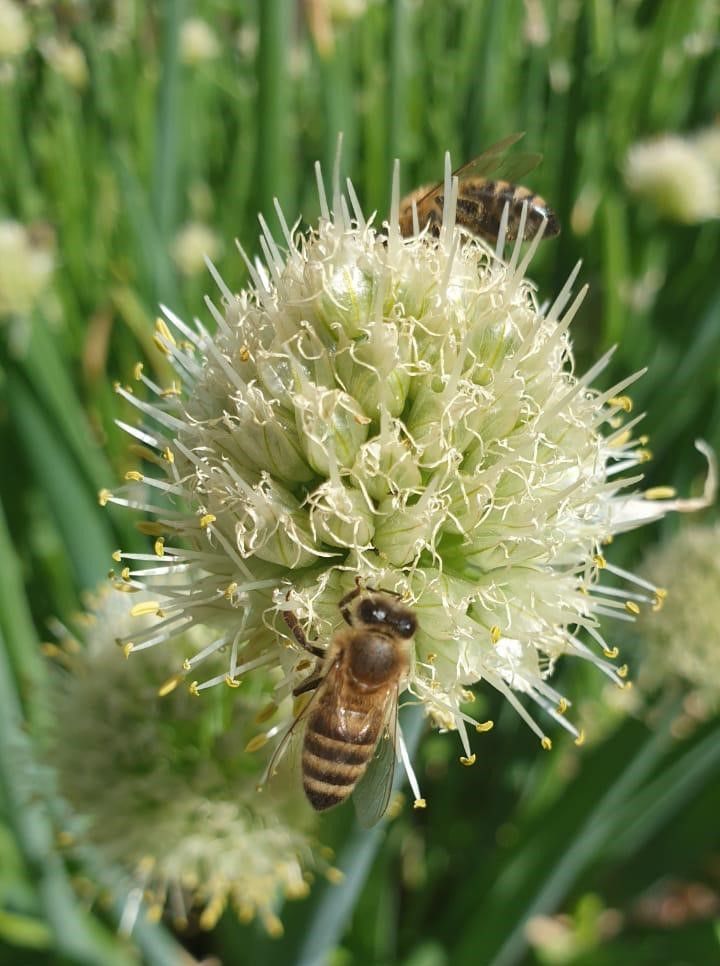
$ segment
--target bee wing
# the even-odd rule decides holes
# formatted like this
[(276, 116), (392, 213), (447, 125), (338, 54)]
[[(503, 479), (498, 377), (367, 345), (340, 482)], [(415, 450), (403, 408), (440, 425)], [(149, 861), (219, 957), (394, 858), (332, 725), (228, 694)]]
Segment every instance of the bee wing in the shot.
[(397, 740), (398, 705), (398, 688), (394, 687), (389, 693), (384, 712), (384, 723), (374, 755), (365, 773), (354, 790), (352, 797), (359, 824), (364, 828), (369, 828), (377, 823), (386, 812), (390, 800), (395, 772)]
[(278, 766), (285, 755), (292, 741), (302, 730), (301, 726), (308, 714), (318, 694), (321, 682), (306, 701), (282, 736), (270, 759), (260, 785), (264, 786), (274, 775)]
[[(461, 181), (473, 177), (480, 177), (506, 180), (514, 183), (537, 166), (543, 158), (540, 153), (518, 153), (508, 154), (509, 149), (524, 136), (524, 132), (518, 132), (503, 139), (461, 166), (453, 172), (453, 177), (458, 177)], [(439, 182), (416, 202), (418, 206), (443, 189), (445, 182)]]

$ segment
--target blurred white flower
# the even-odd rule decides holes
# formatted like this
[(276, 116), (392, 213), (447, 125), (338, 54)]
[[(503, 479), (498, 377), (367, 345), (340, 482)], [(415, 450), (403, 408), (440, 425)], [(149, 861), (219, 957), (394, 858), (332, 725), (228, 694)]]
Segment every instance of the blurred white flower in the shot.
[(0, 59), (17, 57), (26, 50), (30, 41), (30, 29), (21, 5), (11, 0), (0, 0)]
[[(114, 887), (125, 897), (123, 928), (129, 932), (143, 898), (154, 917), (166, 910), (181, 927), (193, 913), (203, 928), (211, 928), (229, 904), (245, 922), (257, 915), (272, 935), (283, 930), (276, 911), (280, 897), (295, 898), (307, 895), (312, 870), (328, 865), (312, 852), (320, 848), (310, 835), (314, 818), (293, 775), (280, 773), (273, 781), (272, 795), (256, 791), (264, 763), (243, 748), (257, 729), (256, 718), (270, 719), (276, 709), (271, 699), (272, 685), (265, 676), (236, 694), (216, 689), (210, 701), (199, 701), (184, 691), (173, 691), (173, 680), (157, 691), (162, 677), (162, 657), (156, 653), (147, 661), (125, 661), (112, 642), (117, 632), (148, 624), (151, 607), (144, 598), (111, 592), (99, 598), (86, 618), (80, 641), (66, 635), (61, 647), (47, 646), (67, 673), (58, 672), (53, 695), (54, 719), (50, 751), (61, 794), (81, 819), (80, 831), (76, 818), (64, 840), (95, 848), (106, 864), (125, 870), (125, 878)], [(178, 648), (194, 648), (192, 632), (175, 642)]]
[[(564, 714), (569, 702), (547, 681), (558, 657), (569, 654), (587, 660), (620, 685), (627, 670), (611, 663), (617, 652), (599, 629), (605, 619), (633, 620), (641, 605), (654, 602), (655, 589), (607, 561), (604, 548), (615, 534), (663, 516), (669, 510), (704, 506), (707, 497), (685, 503), (657, 490), (637, 493), (638, 469), (649, 454), (632, 433), (640, 417), (624, 422), (632, 404), (624, 392), (639, 372), (604, 390), (594, 387), (612, 353), (579, 377), (574, 371), (568, 328), (585, 292), (570, 299), (577, 269), (549, 308), (540, 308), (525, 273), (534, 245), (521, 262), (519, 245), (507, 263), (482, 242), (464, 237), (455, 227), (448, 167), (445, 224), (439, 237), (399, 237), (396, 206), (387, 234), (366, 223), (352, 191), (348, 203), (336, 189), (331, 214), (321, 185), (321, 219), (310, 234), (291, 234), (281, 216), (284, 250), (263, 224), (264, 264), (247, 262), (253, 286), (234, 295), (216, 274), (223, 308), (208, 303), (218, 328), (212, 337), (199, 322), (191, 328), (169, 311), (158, 321), (156, 341), (178, 372), (177, 384), (159, 387), (137, 369), (138, 391), (118, 387), (118, 393), (144, 415), (141, 426), (120, 424), (149, 451), (153, 471), (129, 471), (126, 485), (100, 498), (151, 516), (138, 526), (156, 539), (155, 554), (120, 553), (120, 583), (131, 591), (152, 588), (163, 617), (155, 626), (118, 637), (128, 652), (152, 648), (194, 625), (205, 624), (217, 630), (200, 653), (189, 654), (182, 667), (194, 692), (237, 679), (258, 666), (272, 667), (284, 675), (277, 694), (284, 697), (307, 675), (308, 661), (290, 635), (280, 612), (292, 608), (311, 637), (326, 643), (342, 622), (337, 603), (356, 581), (399, 592), (417, 612), (419, 626), (407, 686), (441, 727), (458, 729), (467, 759), (472, 760), (467, 728), (488, 730), (470, 714), (471, 686), (483, 681), (503, 694), (548, 748), (550, 740), (516, 695), (526, 695), (577, 738), (579, 734)], [(194, 681), (201, 659), (222, 649), (228, 653), (226, 672)], [(631, 589), (605, 586), (604, 573), (618, 575)], [(182, 574), (182, 585), (169, 584), (170, 573)]]
[(206, 268), (206, 258), (213, 259), (217, 258), (221, 248), (219, 239), (213, 230), (208, 226), (200, 222), (190, 222), (181, 227), (174, 239), (172, 249), (172, 257), (181, 273), (186, 276), (196, 275)]
[(718, 646), (719, 615), (716, 608), (720, 595), (720, 524), (686, 526), (665, 542), (648, 553), (641, 567), (641, 572), (649, 581), (669, 587), (670, 591), (660, 613), (644, 613), (637, 625), (637, 633), (643, 646), (641, 683), (651, 689), (682, 677), (712, 707), (720, 707), (720, 650)]
[(0, 221), (0, 319), (25, 316), (29, 313), (48, 285), (54, 269), (54, 242), (50, 234), (39, 227), (30, 229), (15, 220)]
[(84, 52), (80, 46), (70, 40), (60, 40), (55, 37), (46, 37), (38, 44), (41, 52), (51, 68), (73, 87), (81, 91), (87, 86), (88, 78), (88, 66)]
[(624, 177), (630, 191), (649, 202), (670, 219), (685, 223), (696, 223), (720, 216), (720, 178), (703, 152), (693, 140), (679, 135), (668, 134), (653, 140), (635, 143), (629, 150), (625, 160)]
[(216, 34), (208, 23), (203, 19), (195, 17), (186, 20), (181, 24), (179, 45), (180, 49), (180, 60), (187, 65), (195, 65), (216, 59), (220, 53), (220, 46)]

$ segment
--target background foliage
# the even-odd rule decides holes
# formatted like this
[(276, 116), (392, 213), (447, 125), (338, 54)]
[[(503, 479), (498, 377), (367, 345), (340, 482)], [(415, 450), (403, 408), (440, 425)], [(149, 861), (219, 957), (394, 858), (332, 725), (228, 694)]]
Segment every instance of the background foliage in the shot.
[[(527, 150), (542, 150), (545, 162), (528, 180), (557, 210), (565, 231), (543, 247), (532, 270), (542, 298), (555, 294), (579, 258), (592, 291), (574, 326), (580, 367), (619, 342), (608, 382), (649, 365), (633, 396), (655, 454), (648, 479), (691, 491), (703, 469), (691, 441), (701, 435), (720, 450), (718, 222), (678, 227), (627, 195), (621, 176), (624, 154), (633, 140), (665, 131), (689, 132), (714, 121), (720, 88), (717, 0), (524, 0), (371, 0), (366, 4), (248, 0), (151, 3), (34, 2), (23, 5), (31, 33), (28, 49), (0, 63), (0, 216), (32, 225), (57, 259), (52, 286), (29, 313), (0, 328), (0, 962), (127, 963), (137, 954), (116, 935), (113, 908), (87, 908), (72, 887), (74, 874), (54, 846), (49, 810), (22, 791), (37, 766), (31, 728), (46, 717), (47, 678), (39, 646), (52, 616), (67, 617), (103, 578), (116, 545), (142, 550), (145, 542), (125, 518), (97, 506), (96, 493), (132, 466), (126, 438), (112, 423), (120, 412), (112, 383), (129, 378), (137, 358), (161, 378), (164, 360), (152, 345), (153, 319), (160, 299), (185, 315), (203, 314), (202, 295), (213, 284), (205, 272), (183, 272), (173, 254), (178, 231), (191, 220), (211, 225), (220, 246), (215, 261), (231, 288), (244, 284), (244, 271), (233, 238), (255, 253), (258, 210), (271, 216), (273, 196), (311, 222), (317, 214), (312, 164), (318, 157), (329, 171), (339, 130), (345, 134), (343, 164), (367, 210), (387, 211), (391, 160), (400, 157), (405, 188), (438, 178), (446, 148), (458, 164), (513, 131), (525, 130)], [(560, 739), (547, 755), (515, 716), (484, 697), (497, 728), (481, 741), (475, 769), (458, 768), (453, 740), (430, 735), (418, 754), (428, 811), (406, 811), (386, 829), (352, 839), (350, 814), (328, 818), (326, 838), (337, 846), (347, 879), (285, 909), (285, 938), (272, 940), (227, 914), (212, 933), (179, 936), (142, 922), (134, 938), (148, 964), (180, 962), (178, 940), (199, 957), (212, 954), (224, 962), (318, 963), (337, 942), (336, 962), (441, 966), (446, 963), (706, 964), (720, 956), (719, 720), (711, 715), (680, 728), (681, 699), (666, 689), (645, 712), (637, 701), (626, 715), (599, 680), (580, 667), (559, 670), (589, 736), (585, 749)], [(204, 16), (217, 38), (216, 56), (191, 59), (181, 45), (181, 23), (187, 16)], [(647, 543), (665, 536), (656, 528), (619, 541), (613, 561), (633, 566)], [(50, 39), (78, 44), (87, 70), (63, 71), (51, 55)], [(633, 673), (641, 663), (630, 629), (626, 656)]]

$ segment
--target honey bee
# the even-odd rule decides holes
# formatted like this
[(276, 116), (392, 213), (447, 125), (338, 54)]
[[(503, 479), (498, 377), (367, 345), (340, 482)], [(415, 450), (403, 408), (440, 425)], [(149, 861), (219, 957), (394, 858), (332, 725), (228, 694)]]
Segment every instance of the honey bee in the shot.
[[(515, 181), (536, 167), (542, 157), (538, 154), (515, 154), (508, 157), (507, 152), (524, 134), (516, 133), (500, 141), (452, 173), (459, 178), (459, 185), (456, 214), (456, 223), (470, 233), (493, 243), (498, 239), (504, 207), (508, 204), (508, 219), (505, 236), (506, 240), (513, 241), (518, 237), (522, 220), (523, 204), (527, 205), (523, 235), (523, 241), (533, 238), (545, 221), (544, 239), (560, 234), (559, 219), (543, 198)], [(438, 235), (442, 222), (444, 201), (444, 181), (433, 185), (425, 185), (410, 193), (401, 201), (399, 215), (400, 231), (403, 237), (414, 236), (413, 202), (417, 212), (418, 231), (427, 225), (431, 234)]]
[(398, 696), (408, 673), (412, 640), (417, 628), (417, 617), (394, 592), (363, 587), (358, 578), (355, 588), (340, 601), (339, 609), (348, 626), (337, 631), (326, 649), (309, 642), (294, 613), (284, 610), (283, 617), (298, 643), (317, 658), (315, 670), (293, 692), (295, 696), (313, 691), (313, 695), (286, 735), (288, 740), (298, 724), (304, 723), (301, 764), (304, 793), (315, 810), (322, 811), (342, 804), (352, 793), (360, 822), (367, 827), (378, 821), (386, 811), (392, 787), (395, 765)]

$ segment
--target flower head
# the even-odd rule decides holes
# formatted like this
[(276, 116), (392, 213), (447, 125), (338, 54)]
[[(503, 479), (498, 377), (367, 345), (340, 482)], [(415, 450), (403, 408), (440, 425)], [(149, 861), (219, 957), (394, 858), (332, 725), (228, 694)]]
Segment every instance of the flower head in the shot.
[(175, 236), (172, 249), (173, 258), (177, 266), (184, 276), (196, 275), (206, 267), (205, 258), (215, 259), (221, 247), (219, 240), (213, 229), (201, 222), (193, 221), (182, 226)]
[(195, 65), (216, 59), (220, 53), (220, 47), (217, 37), (212, 28), (206, 21), (200, 18), (195, 17), (183, 21), (180, 32), (180, 56), (183, 63), (187, 65)]
[(720, 595), (720, 563), (717, 556), (720, 543), (720, 525), (685, 526), (666, 542), (649, 552), (639, 570), (650, 581), (672, 586), (660, 613), (645, 612), (637, 625), (637, 632), (643, 647), (643, 667), (641, 679), (648, 687), (656, 687), (676, 678), (681, 678), (712, 707), (720, 707), (720, 654), (718, 650), (718, 615), (714, 608)]
[[(217, 278), (223, 306), (208, 305), (218, 327), (212, 337), (199, 321), (192, 329), (168, 310), (158, 324), (156, 341), (179, 373), (176, 385), (157, 387), (138, 367), (139, 393), (119, 386), (119, 393), (145, 416), (141, 427), (122, 424), (147, 449), (153, 472), (130, 471), (127, 486), (100, 498), (150, 514), (140, 529), (156, 537), (155, 555), (117, 554), (127, 590), (153, 588), (163, 615), (156, 625), (119, 638), (126, 650), (149, 649), (193, 626), (208, 625), (207, 645), (183, 663), (193, 692), (238, 680), (258, 665), (283, 669), (278, 694), (288, 693), (307, 673), (308, 657), (296, 647), (280, 612), (293, 610), (310, 637), (326, 643), (342, 622), (337, 603), (359, 578), (363, 584), (399, 592), (417, 614), (418, 626), (407, 686), (441, 727), (459, 729), (467, 761), (472, 759), (466, 726), (486, 730), (467, 710), (472, 686), (483, 680), (507, 698), (549, 748), (550, 740), (516, 695), (522, 693), (577, 736), (564, 714), (569, 702), (547, 682), (557, 658), (568, 653), (591, 662), (619, 685), (624, 675), (599, 627), (604, 617), (632, 620), (640, 603), (654, 600), (655, 588), (642, 580), (630, 593), (603, 585), (608, 571), (633, 584), (636, 579), (607, 562), (603, 547), (614, 535), (686, 505), (660, 492), (634, 493), (648, 451), (631, 433), (639, 418), (624, 422), (632, 404), (623, 393), (638, 373), (605, 390), (594, 387), (611, 354), (580, 377), (574, 371), (568, 328), (585, 291), (571, 301), (572, 277), (549, 308), (542, 309), (524, 273), (538, 238), (521, 261), (518, 244), (508, 262), (485, 244), (454, 229), (453, 192), (448, 161), (444, 226), (438, 236), (399, 237), (396, 203), (386, 231), (367, 223), (350, 188), (353, 215), (336, 187), (332, 215), (320, 184), (322, 216), (315, 231), (292, 234), (281, 215), (284, 251), (262, 221), (265, 264), (247, 262), (253, 285), (236, 296)], [(229, 657), (225, 673), (202, 679), (197, 671), (202, 658), (223, 649)]]
[[(201, 926), (210, 928), (229, 903), (245, 921), (257, 915), (271, 933), (282, 929), (275, 911), (279, 896), (299, 897), (308, 893), (307, 873), (323, 861), (313, 857), (312, 815), (291, 775), (277, 775), (272, 796), (256, 793), (263, 762), (244, 748), (257, 730), (257, 716), (267, 721), (277, 710), (269, 698), (273, 684), (265, 677), (236, 697), (218, 689), (210, 702), (201, 702), (169, 682), (157, 692), (163, 658), (155, 651), (148, 661), (125, 661), (111, 645), (114, 632), (150, 621), (148, 601), (110, 592), (97, 601), (86, 619), (81, 645), (66, 636), (62, 648), (49, 647), (71, 673), (60, 674), (54, 690), (52, 757), (60, 792), (82, 819), (82, 830), (73, 836), (83, 846), (91, 845), (102, 857), (104, 863), (126, 871), (120, 887), (126, 898), (124, 926), (130, 928), (143, 895), (156, 916), (166, 907), (177, 922), (185, 922), (191, 909), (198, 912)], [(174, 647), (193, 651), (193, 635), (185, 634)]]
[[(676, 135), (665, 135), (656, 139), (634, 144), (628, 152), (625, 163), (625, 181), (631, 191), (652, 204), (669, 219), (689, 224), (705, 221), (720, 216), (720, 177), (705, 149), (692, 139)], [(712, 150), (712, 141), (708, 138), (708, 150)]]
[(54, 268), (54, 260), (52, 239), (46, 232), (34, 231), (15, 221), (0, 221), (0, 320), (7, 317), (27, 315), (47, 286)]
[(0, 59), (13, 58), (21, 55), (27, 48), (30, 41), (31, 32), (21, 5), (11, 0), (0, 0)]

